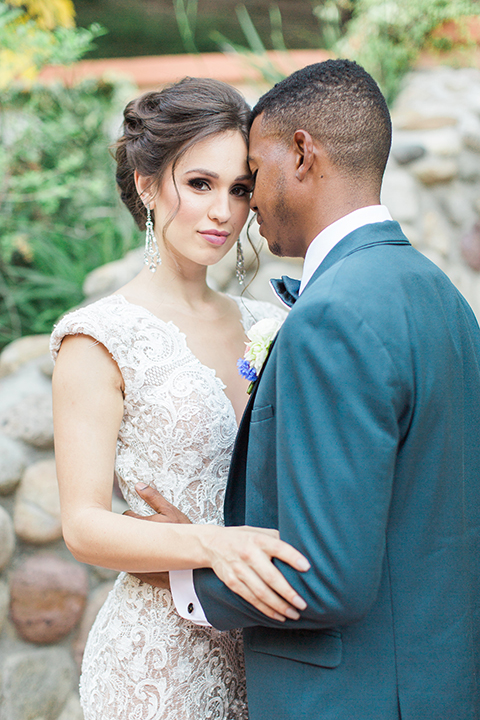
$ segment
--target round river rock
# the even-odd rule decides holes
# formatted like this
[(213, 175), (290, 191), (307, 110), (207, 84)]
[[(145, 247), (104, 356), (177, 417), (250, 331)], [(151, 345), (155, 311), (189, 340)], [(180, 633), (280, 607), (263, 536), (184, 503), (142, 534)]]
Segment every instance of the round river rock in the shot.
[(27, 641), (34, 643), (53, 643), (58, 641), (69, 633), (79, 621), (84, 611), (88, 590), (88, 574), (84, 567), (62, 559), (52, 554), (36, 554), (23, 562), (12, 575), (11, 584), (11, 617), (20, 636)]

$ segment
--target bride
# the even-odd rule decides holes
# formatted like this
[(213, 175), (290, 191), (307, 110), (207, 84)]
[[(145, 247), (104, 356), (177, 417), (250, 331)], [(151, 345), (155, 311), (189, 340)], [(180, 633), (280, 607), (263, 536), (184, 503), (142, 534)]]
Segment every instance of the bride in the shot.
[[(141, 228), (146, 228), (146, 267), (117, 293), (64, 316), (52, 333), (52, 350), (56, 363), (53, 381), (56, 461), (65, 541), (77, 560), (122, 571), (89, 634), (82, 670), (81, 698), (86, 720), (245, 720), (247, 716), (241, 635), (193, 625), (176, 614), (170, 591), (143, 582), (132, 574), (210, 566), (222, 580), (271, 617), (282, 618), (296, 595), (270, 560), (274, 556), (302, 570), (302, 555), (278, 539), (277, 531), (222, 527), (223, 496), (236, 430), (247, 399), (247, 382), (237, 372), (236, 361), (244, 354), (245, 333), (256, 322), (268, 316), (283, 320), (283, 312), (272, 305), (213, 292), (206, 283), (207, 267), (219, 261), (237, 242), (248, 213), (252, 180), (246, 160), (248, 105), (233, 88), (213, 80), (187, 79), (163, 91), (149, 93), (129, 103), (124, 112), (123, 135), (116, 145), (117, 177), (122, 199)], [(155, 487), (196, 524), (158, 524), (111, 513), (111, 498), (114, 473), (132, 512), (144, 516), (152, 512), (135, 490), (136, 483)], [(238, 245), (238, 275), (242, 275), (242, 252)]]

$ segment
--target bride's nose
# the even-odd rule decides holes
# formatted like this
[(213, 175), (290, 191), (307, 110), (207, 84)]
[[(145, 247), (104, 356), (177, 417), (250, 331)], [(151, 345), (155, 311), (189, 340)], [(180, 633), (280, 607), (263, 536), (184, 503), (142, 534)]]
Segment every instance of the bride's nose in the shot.
[(209, 215), (210, 219), (215, 220), (220, 223), (225, 223), (231, 218), (230, 198), (228, 193), (216, 193), (212, 200), (209, 210)]

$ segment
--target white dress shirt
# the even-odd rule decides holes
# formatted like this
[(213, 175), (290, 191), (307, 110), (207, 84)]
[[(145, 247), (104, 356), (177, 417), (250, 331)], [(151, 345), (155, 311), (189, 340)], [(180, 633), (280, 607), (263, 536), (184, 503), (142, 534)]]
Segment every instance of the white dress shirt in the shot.
[[(317, 269), (328, 254), (339, 241), (355, 230), (368, 224), (393, 220), (387, 208), (381, 204), (358, 209), (341, 218), (328, 226), (317, 235), (308, 247), (305, 258), (302, 275), (300, 289), (300, 295)], [(202, 626), (211, 626), (206, 617), (195, 590), (192, 570), (182, 570), (180, 571), (170, 571), (170, 584), (172, 595), (177, 611), (182, 617)]]
[(328, 254), (339, 241), (355, 230), (365, 225), (393, 220), (387, 208), (382, 205), (375, 205), (361, 208), (354, 211), (334, 222), (319, 233), (310, 244), (306, 252), (301, 281), (300, 290), (300, 295), (317, 269)]

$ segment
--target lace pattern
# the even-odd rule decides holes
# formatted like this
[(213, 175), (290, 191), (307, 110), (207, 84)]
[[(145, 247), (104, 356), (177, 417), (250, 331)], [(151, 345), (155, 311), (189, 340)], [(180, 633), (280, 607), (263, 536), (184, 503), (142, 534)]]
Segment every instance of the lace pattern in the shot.
[[(237, 428), (234, 410), (215, 371), (201, 364), (189, 349), (185, 337), (172, 322), (164, 322), (144, 308), (129, 302), (121, 295), (113, 295), (64, 316), (54, 330), (50, 344), (54, 360), (66, 334), (87, 334), (104, 345), (118, 365), (125, 382), (124, 414), (118, 438), (115, 469), (122, 492), (130, 507), (138, 514), (147, 515), (152, 512), (135, 491), (135, 483), (142, 481), (154, 486), (194, 522), (223, 524), (223, 498)], [(84, 656), (81, 680), (81, 698), (86, 720), (247, 720), (242, 640), (240, 631), (226, 632), (195, 626), (177, 614), (169, 591), (151, 587), (126, 573), (121, 573), (92, 627)], [(268, 303), (233, 297), (238, 304), (245, 330), (264, 317), (284, 318), (286, 312)]]

